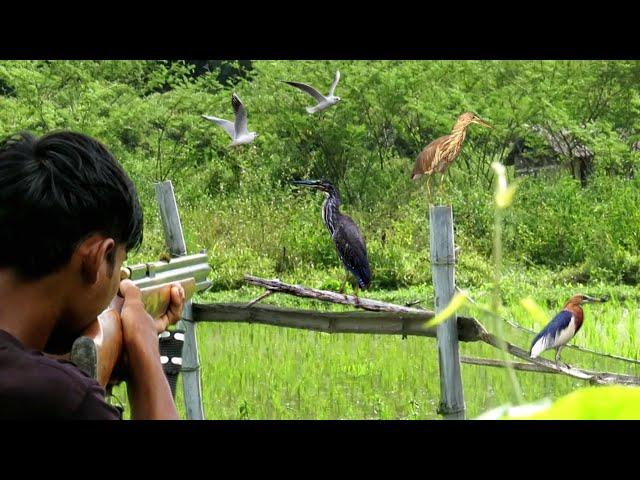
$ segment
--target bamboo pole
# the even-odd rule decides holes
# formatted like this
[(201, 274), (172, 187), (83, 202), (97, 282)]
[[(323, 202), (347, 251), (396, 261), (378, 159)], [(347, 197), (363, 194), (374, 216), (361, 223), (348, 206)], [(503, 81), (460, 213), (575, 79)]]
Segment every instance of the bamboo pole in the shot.
[[(437, 312), (444, 310), (455, 296), (455, 261), (453, 219), (452, 207), (448, 205), (442, 206), (430, 206), (430, 243), (432, 274), (435, 297), (435, 307)], [(457, 320), (455, 312), (451, 317), (437, 327), (438, 348), (440, 372), (441, 399), (438, 411), (447, 419), (465, 419), (465, 407), (459, 353)]]
[[(182, 319), (178, 324), (178, 328), (184, 330), (183, 363), (181, 371), (186, 415), (188, 419), (203, 420), (204, 416), (197, 344), (196, 325), (192, 318), (192, 303), (190, 299), (184, 306)], [(156, 197), (164, 230), (166, 244), (172, 256), (182, 256), (187, 254), (186, 246), (173, 187), (170, 180), (155, 184)]]
[[(560, 370), (529, 363), (509, 362), (508, 366), (506, 362), (499, 360), (461, 356), (461, 362), (472, 365), (496, 367), (501, 368), (512, 368), (515, 370), (532, 372), (537, 373), (566, 374)], [(580, 369), (575, 369), (592, 377), (612, 380), (606, 384), (615, 383), (620, 383), (626, 385), (640, 385), (640, 379), (634, 376), (618, 374), (607, 372), (599, 372)]]

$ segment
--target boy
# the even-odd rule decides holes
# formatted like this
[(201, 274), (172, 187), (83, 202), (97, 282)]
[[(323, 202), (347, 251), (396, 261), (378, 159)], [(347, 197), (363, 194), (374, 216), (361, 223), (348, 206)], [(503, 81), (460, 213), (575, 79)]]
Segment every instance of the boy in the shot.
[(119, 271), (128, 251), (141, 245), (143, 234), (143, 214), (132, 182), (116, 160), (101, 143), (83, 134), (65, 131), (37, 138), (27, 132), (0, 142), (0, 419), (121, 419), (120, 413), (105, 402), (105, 391), (98, 383), (80, 370), (71, 362), (53, 359), (42, 352), (55, 354), (68, 352), (74, 340), (108, 305), (119, 289), (125, 300), (122, 310), (123, 352), (127, 361), (127, 388), (133, 419), (178, 419), (177, 411), (160, 360), (157, 333), (180, 319), (185, 293), (178, 283), (171, 289), (171, 306), (163, 317), (154, 320), (145, 312), (139, 289), (128, 280), (120, 282)]

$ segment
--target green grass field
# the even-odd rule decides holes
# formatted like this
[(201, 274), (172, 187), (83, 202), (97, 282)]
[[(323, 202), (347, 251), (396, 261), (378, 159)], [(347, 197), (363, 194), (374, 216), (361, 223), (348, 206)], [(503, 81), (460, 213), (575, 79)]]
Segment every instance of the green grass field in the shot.
[[(205, 419), (436, 419), (440, 393), (437, 343), (430, 338), (353, 334), (330, 334), (260, 325), (202, 323), (197, 327)], [(264, 204), (248, 202), (230, 206), (217, 203), (208, 210), (184, 210), (188, 225), (186, 236), (189, 252), (206, 248), (211, 257), (213, 290), (195, 298), (198, 303), (248, 302), (263, 292), (242, 282), (242, 273), (281, 278), (285, 282), (302, 284), (315, 288), (337, 290), (343, 274), (314, 207), (305, 214), (285, 207), (271, 212)], [(600, 282), (591, 277), (588, 286), (570, 283), (577, 277), (570, 269), (549, 269), (529, 263), (526, 257), (510, 252), (503, 262), (500, 289), (502, 316), (538, 332), (574, 293), (610, 296), (609, 303), (585, 306), (585, 324), (574, 340), (576, 345), (607, 354), (639, 359), (640, 353), (635, 337), (640, 328), (640, 292), (636, 286)], [(421, 308), (434, 309), (425, 218), (408, 229), (395, 222), (384, 242), (378, 244), (374, 234), (370, 243), (376, 279), (366, 297), (399, 304), (421, 299)], [(516, 386), (505, 369), (463, 364), (462, 369), (467, 418), (474, 418), (494, 407), (517, 401), (517, 392), (525, 403), (548, 398), (555, 399), (588, 384), (580, 380), (554, 374), (515, 372)], [(489, 262), (490, 252), (479, 252), (467, 243), (469, 235), (459, 229), (456, 237), (463, 249), (456, 267), (456, 283), (480, 303), (490, 304), (494, 266)], [(576, 367), (591, 370), (640, 375), (639, 365), (565, 348), (561, 360)], [(162, 249), (162, 236), (157, 219), (150, 218), (146, 247), (130, 259), (132, 263), (152, 256)], [(282, 306), (323, 310), (347, 308), (278, 294), (267, 298), (264, 302)], [(502, 353), (482, 343), (461, 343), (461, 356), (503, 359)], [(504, 338), (528, 351), (533, 335), (502, 323)], [(525, 296), (533, 299), (546, 311), (546, 322), (535, 321), (519, 303)], [(477, 317), (490, 332), (500, 335), (500, 330), (479, 311), (468, 310), (459, 313)], [(181, 390), (176, 401), (184, 418), (184, 408)], [(301, 228), (306, 218), (318, 223)], [(283, 226), (295, 223), (299, 227), (290, 231)], [(124, 390), (120, 387), (118, 396), (126, 402)], [(553, 359), (553, 350), (544, 356)], [(372, 216), (366, 223), (376, 224)], [(287, 257), (281, 246), (287, 245)]]
[[(198, 341), (201, 365), (204, 409), (206, 419), (438, 419), (439, 379), (436, 341), (431, 338), (348, 334), (329, 334), (259, 325), (202, 323), (198, 327)], [(560, 309), (567, 296), (583, 290), (593, 294), (610, 294), (612, 299), (606, 304), (585, 306), (585, 324), (573, 342), (577, 345), (605, 353), (639, 359), (640, 351), (634, 335), (640, 328), (640, 312), (635, 288), (602, 285), (586, 288), (571, 285), (529, 288), (531, 281), (516, 275), (510, 275), (503, 290), (504, 315), (521, 325), (536, 329), (541, 328), (518, 303), (519, 298), (531, 295), (550, 315)], [(467, 418), (473, 418), (492, 407), (513, 402), (513, 390), (504, 369), (463, 364), (462, 368)], [(515, 372), (525, 401), (535, 401), (546, 397), (555, 398), (587, 385), (582, 381), (559, 375), (524, 372)], [(580, 368), (640, 375), (640, 365), (633, 365), (565, 348), (562, 360)], [(424, 299), (423, 307), (431, 309), (431, 291), (426, 288), (413, 288), (397, 291), (370, 291), (367, 297), (403, 304), (409, 300)], [(261, 293), (258, 288), (244, 287), (234, 291), (208, 293), (196, 299), (199, 303), (249, 301)], [(275, 294), (264, 302), (284, 306), (338, 310), (344, 308)], [(461, 355), (501, 359), (501, 353), (489, 346), (478, 343), (461, 343)], [(532, 336), (505, 324), (506, 339), (527, 349)], [(471, 291), (475, 299), (483, 301), (489, 292)], [(177, 399), (181, 415), (185, 418), (181, 390)], [(485, 322), (487, 328), (495, 333), (495, 327)], [(479, 317), (477, 312), (467, 311), (463, 313)], [(553, 351), (544, 355), (553, 359)]]

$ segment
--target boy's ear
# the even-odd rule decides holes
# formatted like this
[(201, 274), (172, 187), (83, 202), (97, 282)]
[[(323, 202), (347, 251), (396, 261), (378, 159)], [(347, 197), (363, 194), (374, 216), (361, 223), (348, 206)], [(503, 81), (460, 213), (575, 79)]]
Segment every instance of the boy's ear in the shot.
[(108, 272), (112, 273), (115, 260), (115, 241), (111, 238), (107, 238), (98, 236), (94, 236), (84, 241), (78, 249), (78, 254), (81, 255), (81, 273), (84, 281), (90, 284), (95, 284), (98, 280), (98, 275), (101, 267), (106, 261)]

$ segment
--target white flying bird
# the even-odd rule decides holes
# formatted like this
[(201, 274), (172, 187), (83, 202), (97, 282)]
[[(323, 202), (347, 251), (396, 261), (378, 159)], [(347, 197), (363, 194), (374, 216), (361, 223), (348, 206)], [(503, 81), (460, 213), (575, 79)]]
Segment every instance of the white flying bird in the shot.
[(203, 118), (213, 122), (222, 127), (231, 138), (232, 142), (229, 146), (236, 146), (251, 143), (258, 135), (258, 133), (248, 131), (247, 118), (247, 114), (243, 104), (237, 95), (233, 92), (232, 97), (232, 104), (235, 115), (235, 123), (215, 117), (206, 115), (202, 115)]
[(284, 82), (297, 88), (307, 93), (319, 102), (314, 107), (306, 107), (307, 113), (312, 114), (324, 110), (338, 103), (342, 99), (339, 97), (334, 95), (335, 90), (340, 78), (340, 72), (336, 70), (336, 75), (329, 92), (327, 96), (323, 95), (314, 88), (304, 83), (284, 81)]

